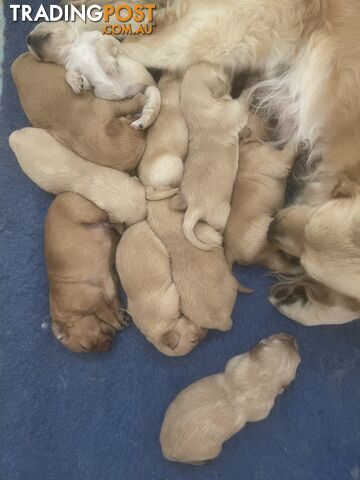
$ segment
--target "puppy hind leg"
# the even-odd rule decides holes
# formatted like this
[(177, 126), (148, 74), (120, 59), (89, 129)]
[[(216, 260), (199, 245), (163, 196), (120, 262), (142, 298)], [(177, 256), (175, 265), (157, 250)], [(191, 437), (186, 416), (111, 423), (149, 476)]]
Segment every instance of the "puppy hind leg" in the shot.
[(161, 97), (160, 90), (155, 86), (149, 86), (145, 91), (145, 96), (147, 99), (144, 106), (141, 117), (130, 125), (135, 129), (143, 130), (149, 128), (156, 120), (160, 112), (161, 104)]

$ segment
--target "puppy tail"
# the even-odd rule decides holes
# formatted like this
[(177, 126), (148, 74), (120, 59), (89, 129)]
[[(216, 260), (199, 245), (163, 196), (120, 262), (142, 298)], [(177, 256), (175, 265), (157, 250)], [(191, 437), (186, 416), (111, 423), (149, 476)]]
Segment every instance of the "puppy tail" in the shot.
[(157, 201), (171, 198), (178, 194), (179, 190), (179, 188), (157, 189), (155, 189), (151, 187), (146, 187), (145, 191), (146, 193), (146, 199), (150, 201)]
[(213, 250), (219, 246), (216, 244), (206, 243), (200, 240), (195, 234), (194, 230), (199, 221), (199, 215), (197, 212), (193, 212), (188, 209), (185, 214), (184, 219), (183, 228), (184, 234), (187, 240), (193, 245), (199, 249), (205, 251), (209, 251)]
[(160, 90), (155, 86), (149, 86), (145, 91), (145, 96), (146, 98), (141, 117), (130, 125), (135, 129), (140, 130), (144, 130), (150, 127), (156, 120), (160, 112), (161, 104), (161, 97)]

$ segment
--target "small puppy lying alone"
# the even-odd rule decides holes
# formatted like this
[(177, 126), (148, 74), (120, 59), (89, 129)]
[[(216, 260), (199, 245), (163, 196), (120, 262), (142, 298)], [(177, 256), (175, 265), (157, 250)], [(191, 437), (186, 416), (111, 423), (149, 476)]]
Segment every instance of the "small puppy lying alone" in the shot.
[(212, 250), (216, 245), (201, 242), (194, 233), (194, 227), (200, 221), (207, 223), (217, 231), (223, 234), (230, 211), (230, 203), (238, 166), (239, 144), (239, 133), (247, 123), (247, 114), (243, 105), (230, 97), (231, 85), (231, 75), (219, 66), (205, 63), (192, 65), (185, 73), (181, 91), (181, 101), (182, 109), (189, 131), (189, 146), (186, 160), (184, 177), (181, 186), (181, 191), (186, 209), (184, 221), (184, 232), (187, 239), (194, 245), (203, 250)]
[(239, 151), (239, 165), (231, 205), (231, 209), (224, 237), (224, 247), (227, 260), (231, 265), (235, 261), (241, 264), (248, 264), (261, 263), (276, 271), (288, 271), (289, 264), (277, 249), (273, 247), (267, 239), (268, 228), (274, 216), (283, 206), (287, 178), (292, 168), (295, 157), (295, 148), (290, 143), (281, 151), (261, 142), (263, 130), (260, 119), (253, 114), (249, 113), (249, 122), (247, 126), (251, 132), (250, 136), (241, 139)]
[(146, 98), (141, 117), (130, 125), (136, 129), (146, 129), (154, 123), (160, 111), (161, 101), (160, 93), (152, 76), (141, 63), (121, 54), (120, 44), (116, 39), (96, 31), (91, 32), (83, 31), (70, 23), (60, 22), (44, 22), (37, 25), (27, 38), (28, 48), (33, 55), (41, 61), (54, 63), (64, 66), (66, 70), (66, 80), (77, 95), (83, 90), (88, 90), (92, 87), (96, 97), (107, 100), (122, 100), (134, 96), (139, 93), (144, 93)]
[(276, 397), (294, 380), (300, 361), (298, 346), (294, 338), (285, 334), (278, 334), (263, 340), (249, 352), (232, 358), (228, 363), (224, 373), (209, 376), (194, 383), (181, 392), (168, 408), (161, 430), (160, 439), (163, 455), (169, 460), (187, 463), (201, 463), (216, 458), (221, 452), (223, 443), (243, 428), (247, 422), (255, 422), (265, 419), (273, 408)]
[(203, 222), (198, 224), (195, 231), (199, 239), (218, 246), (214, 251), (201, 251), (186, 240), (182, 227), (184, 216), (181, 212), (173, 210), (170, 205), (171, 199), (153, 202), (149, 202), (148, 209), (148, 221), (152, 230), (161, 241), (169, 255), (170, 260), (172, 277), (176, 288), (180, 296), (180, 308), (184, 316), (200, 328), (227, 331), (231, 329), (232, 325), (231, 315), (236, 298), (238, 285), (236, 280), (231, 273), (226, 262), (223, 250), (221, 246), (222, 239), (220, 234)]
[(53, 331), (56, 337), (64, 346), (76, 352), (105, 351), (109, 349), (115, 334), (124, 324), (123, 310), (120, 304), (115, 272), (113, 267), (117, 238), (115, 232), (111, 230), (106, 212), (80, 196), (72, 193), (63, 193), (55, 199), (49, 209), (45, 224), (45, 253), (49, 283), (49, 297)]
[(188, 131), (186, 123), (181, 110), (180, 92), (181, 90), (181, 80), (176, 74), (170, 73), (164, 73), (161, 78), (159, 84), (162, 101), (160, 113), (154, 125), (148, 130), (146, 138), (146, 147), (144, 155), (140, 162), (138, 170), (139, 178), (146, 187), (147, 197), (150, 201), (165, 198), (173, 195), (178, 190), (175, 188), (180, 186), (183, 174), (183, 163), (187, 154), (188, 144)]
[(83, 159), (68, 149), (56, 140), (46, 130), (31, 128), (25, 128), (12, 133), (9, 138), (9, 143), (16, 156), (21, 168), (28, 177), (41, 188), (46, 191), (55, 194), (66, 192), (72, 192), (77, 193), (107, 212), (110, 222), (117, 225), (122, 231), (122, 224), (130, 225), (145, 219), (147, 214), (147, 203), (145, 197), (145, 190), (136, 177), (131, 177), (125, 173), (104, 167), (96, 165)]
[(141, 111), (144, 103), (144, 96), (140, 95), (128, 100), (112, 102), (98, 99), (90, 92), (84, 92), (80, 95), (75, 95), (65, 82), (65, 70), (59, 66), (52, 64), (41, 63), (28, 53), (20, 56), (12, 65), (12, 75), (17, 88), (21, 104), (29, 120), (34, 127), (43, 128), (47, 130), (62, 143), (82, 157), (97, 164), (107, 166), (122, 171), (130, 171), (136, 168), (143, 154), (145, 147), (145, 138), (144, 133), (133, 129), (130, 125), (135, 113)]
[(197, 326), (180, 313), (180, 298), (172, 277), (170, 257), (161, 241), (150, 228), (149, 223), (145, 221), (130, 227), (123, 235), (117, 249), (116, 260), (116, 267), (123, 287), (128, 299), (128, 311), (136, 325), (151, 343), (161, 352), (169, 356), (187, 355), (206, 335), (206, 330)]

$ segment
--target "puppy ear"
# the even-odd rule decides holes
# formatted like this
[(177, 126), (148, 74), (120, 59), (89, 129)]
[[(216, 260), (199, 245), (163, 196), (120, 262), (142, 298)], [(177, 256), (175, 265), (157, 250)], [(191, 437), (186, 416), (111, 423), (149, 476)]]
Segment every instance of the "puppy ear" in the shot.
[(173, 197), (170, 201), (170, 207), (172, 210), (179, 211), (185, 211), (187, 207), (187, 203), (184, 197), (180, 192), (179, 194)]
[(171, 350), (175, 350), (179, 343), (180, 338), (180, 334), (176, 331), (175, 330), (171, 330), (162, 335), (161, 339), (161, 343), (165, 346), (169, 347)]
[(352, 198), (357, 195), (359, 194), (360, 190), (358, 186), (355, 182), (353, 182), (346, 177), (345, 176), (340, 179), (339, 180), (337, 184), (334, 188), (332, 192), (332, 197), (333, 199), (344, 198)]
[(123, 129), (123, 125), (119, 119), (117, 118), (115, 118), (111, 120), (105, 125), (105, 132), (108, 136), (113, 137), (119, 135)]

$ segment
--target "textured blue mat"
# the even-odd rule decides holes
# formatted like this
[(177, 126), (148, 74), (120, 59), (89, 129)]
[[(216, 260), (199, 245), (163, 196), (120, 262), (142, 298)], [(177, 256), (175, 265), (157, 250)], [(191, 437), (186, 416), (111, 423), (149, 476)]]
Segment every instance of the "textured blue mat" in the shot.
[[(237, 272), (244, 283), (256, 289), (253, 295), (239, 298), (234, 312), (235, 326), (229, 334), (213, 333), (193, 354), (181, 359), (169, 359), (158, 353), (133, 326), (121, 333), (112, 351), (107, 354), (78, 356), (67, 351), (56, 342), (50, 333), (46, 275), (43, 257), (43, 221), (52, 196), (41, 191), (24, 176), (9, 149), (7, 139), (11, 131), (26, 125), (9, 72), (12, 61), (25, 49), (25, 37), (32, 24), (12, 23), (7, 10), (6, 40), (4, 59), (4, 81), (1, 105), (0, 140), (0, 266), (0, 480), (214, 480), (360, 480), (360, 323), (340, 327), (307, 329), (281, 317), (266, 301), (265, 292), (270, 280), (261, 269), (253, 268)], [(162, 457), (158, 440), (163, 414), (168, 404), (183, 387), (205, 375), (220, 371), (231, 356), (246, 350), (261, 338), (281, 330), (295, 334), (300, 344), (303, 360), (296, 382), (278, 401), (271, 415), (266, 421), (248, 426), (227, 444), (223, 454), (216, 462), (202, 467), (183, 466), (166, 462)], [(40, 4), (39, 0), (19, 3)]]

